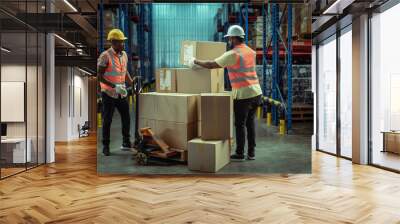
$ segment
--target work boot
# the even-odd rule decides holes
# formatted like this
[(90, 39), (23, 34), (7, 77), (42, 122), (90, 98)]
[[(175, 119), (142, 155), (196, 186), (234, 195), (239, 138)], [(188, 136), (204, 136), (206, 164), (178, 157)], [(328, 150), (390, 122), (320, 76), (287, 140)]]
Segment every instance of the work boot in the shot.
[(253, 149), (249, 149), (248, 151), (247, 160), (255, 160), (255, 152), (254, 147)]
[(230, 158), (233, 160), (241, 161), (244, 160), (244, 155), (234, 154), (233, 156), (232, 154)]
[(255, 160), (255, 156), (248, 155), (247, 158), (247, 160)]
[(132, 144), (129, 142), (124, 142), (121, 147), (121, 150), (126, 151), (128, 151), (132, 149)]
[(109, 146), (104, 146), (103, 149), (103, 154), (106, 156), (110, 156), (110, 150)]

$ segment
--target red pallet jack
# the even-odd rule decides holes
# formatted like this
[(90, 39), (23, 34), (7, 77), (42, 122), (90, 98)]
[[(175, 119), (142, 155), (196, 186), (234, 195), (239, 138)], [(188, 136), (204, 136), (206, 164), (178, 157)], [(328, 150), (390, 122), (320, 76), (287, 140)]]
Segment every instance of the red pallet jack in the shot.
[(140, 80), (140, 78), (136, 78), (137, 81), (134, 90), (136, 100), (135, 105), (136, 109), (135, 114), (135, 136), (134, 149), (136, 153), (134, 157), (138, 165), (148, 165), (150, 161), (159, 165), (174, 165), (177, 163), (186, 163), (186, 152), (183, 150), (173, 149), (168, 146), (162, 139), (156, 136), (150, 127), (146, 127), (139, 130), (139, 95), (142, 91)]

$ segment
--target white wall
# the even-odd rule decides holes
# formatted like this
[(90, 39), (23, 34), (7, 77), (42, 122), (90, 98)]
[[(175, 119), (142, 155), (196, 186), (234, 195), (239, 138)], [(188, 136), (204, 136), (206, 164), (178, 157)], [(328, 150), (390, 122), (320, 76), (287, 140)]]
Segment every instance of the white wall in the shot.
[(79, 138), (78, 124), (83, 125), (88, 119), (88, 78), (83, 76), (81, 72), (75, 68), (69, 67), (56, 67), (56, 81), (55, 106), (56, 132), (55, 141), (68, 141)]

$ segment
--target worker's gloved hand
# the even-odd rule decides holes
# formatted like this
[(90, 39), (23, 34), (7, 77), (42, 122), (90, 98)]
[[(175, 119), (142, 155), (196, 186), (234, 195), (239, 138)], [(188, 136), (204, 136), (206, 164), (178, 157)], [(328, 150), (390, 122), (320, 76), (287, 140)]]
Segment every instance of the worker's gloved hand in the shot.
[(194, 63), (196, 59), (193, 57), (189, 60), (189, 65), (188, 63), (189, 68), (193, 69), (197, 69), (201, 67), (199, 66)]
[(117, 84), (115, 88), (116, 93), (121, 95), (122, 97), (126, 97), (128, 93), (124, 84)]

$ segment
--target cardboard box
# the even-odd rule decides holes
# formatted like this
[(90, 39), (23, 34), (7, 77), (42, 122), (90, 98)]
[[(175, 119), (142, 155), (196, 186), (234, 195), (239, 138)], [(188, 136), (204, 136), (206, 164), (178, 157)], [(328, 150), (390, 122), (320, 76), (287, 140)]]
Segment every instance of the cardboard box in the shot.
[(140, 94), (139, 99), (139, 118), (142, 118), (154, 120), (158, 120), (174, 122), (183, 123), (192, 123), (198, 121), (197, 112), (197, 99), (198, 95), (194, 94), (167, 93), (161, 93), (152, 92)]
[(189, 141), (188, 146), (188, 167), (190, 170), (208, 172), (217, 172), (225, 166), (230, 162), (230, 150), (231, 148), (228, 140), (222, 141), (223, 140), (215, 141), (205, 141), (198, 138)]
[(233, 135), (233, 102), (232, 97), (230, 93), (210, 93), (206, 94), (201, 94), (201, 138), (204, 140), (223, 140), (230, 139)]
[(197, 70), (189, 69), (180, 69), (176, 71), (177, 85), (177, 93), (189, 93), (193, 94), (206, 93), (218, 93), (224, 91), (224, 69), (195, 69)]
[(141, 118), (143, 119), (139, 119), (139, 128), (150, 127), (156, 135), (160, 138), (169, 146), (176, 149), (187, 150), (188, 146), (188, 141), (192, 140), (198, 136), (198, 131), (197, 122), (189, 123), (184, 123), (164, 121), (158, 120), (145, 119)]
[(148, 93), (141, 93), (139, 96), (139, 118), (154, 119), (158, 118), (157, 117), (156, 103), (157, 97), (156, 93), (152, 92)]
[[(257, 48), (263, 48), (263, 36), (257, 35), (259, 36), (253, 36), (252, 39), (254, 43), (254, 46)], [(266, 47), (267, 47), (271, 40), (271, 36), (267, 36), (266, 39), (267, 37), (266, 42)]]
[(156, 71), (156, 92), (167, 93), (173, 93), (177, 92), (176, 85), (176, 69), (165, 68), (161, 68)]
[(186, 41), (182, 41), (181, 45), (180, 54), (180, 64), (184, 65), (188, 65), (189, 64), (189, 60), (193, 57), (200, 60), (213, 60), (220, 56), (225, 52), (226, 52), (226, 43), (224, 42), (199, 41), (194, 41), (184, 40)]

